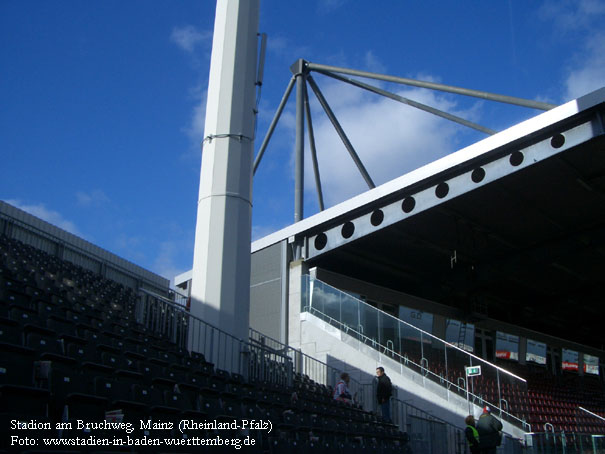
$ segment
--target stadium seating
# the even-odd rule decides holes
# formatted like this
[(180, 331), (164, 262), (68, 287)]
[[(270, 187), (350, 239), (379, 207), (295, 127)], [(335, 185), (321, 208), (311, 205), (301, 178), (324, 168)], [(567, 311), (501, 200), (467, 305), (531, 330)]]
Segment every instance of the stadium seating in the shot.
[[(393, 452), (407, 440), (395, 426), (356, 406), (342, 404), (333, 400), (331, 389), (296, 373), (291, 387), (278, 386), (270, 382), (245, 381), (241, 375), (217, 369), (200, 354), (192, 354), (137, 323), (135, 315), (137, 295), (134, 290), (6, 236), (0, 236), (0, 423), (7, 427), (12, 419), (60, 422), (103, 421), (119, 410), (125, 422), (151, 421), (178, 421), (183, 419), (229, 421), (245, 418), (272, 421), (275, 429), (270, 433), (257, 429), (232, 432), (233, 437), (252, 436), (257, 442), (255, 452), (275, 452), (281, 448), (296, 452), (360, 452), (370, 445), (377, 452)], [(43, 437), (66, 437), (115, 436), (116, 432), (79, 430), (74, 422), (69, 430), (40, 431)], [(208, 429), (194, 429), (181, 432), (174, 428), (161, 435), (167, 437), (216, 436), (218, 432)], [(282, 373), (277, 364), (273, 373)]]
[[(46, 421), (102, 420), (113, 410), (122, 410), (124, 421), (136, 422), (140, 420), (164, 421), (185, 419), (202, 420), (264, 419), (273, 421), (275, 429), (269, 434), (258, 429), (245, 431), (258, 441), (256, 452), (274, 452), (285, 449), (294, 452), (363, 452), (369, 449), (387, 454), (405, 444), (405, 435), (373, 413), (333, 401), (331, 388), (295, 373), (292, 387), (277, 386), (271, 382), (245, 381), (242, 376), (217, 369), (200, 354), (190, 353), (136, 322), (135, 311), (138, 296), (134, 290), (6, 236), (0, 236), (0, 423), (7, 427), (10, 419)], [(544, 368), (502, 364), (506, 368), (528, 379), (527, 393), (513, 385), (503, 384), (500, 396), (493, 380), (480, 378), (475, 381), (476, 392), (488, 401), (506, 400), (510, 412), (527, 420), (535, 431), (543, 431), (547, 422), (558, 432), (605, 433), (605, 424), (577, 408), (581, 406), (600, 415), (605, 405), (605, 389), (599, 377), (549, 374)], [(172, 437), (210, 436), (217, 433), (208, 428), (170, 432)], [(434, 380), (444, 376), (444, 365), (428, 363)], [(54, 435), (64, 437), (78, 435), (78, 430), (72, 429)], [(455, 384), (461, 376), (451, 375), (447, 378)], [(276, 364), (273, 373), (284, 373)], [(574, 437), (568, 437), (568, 443), (576, 443)], [(409, 357), (417, 365), (421, 360)]]

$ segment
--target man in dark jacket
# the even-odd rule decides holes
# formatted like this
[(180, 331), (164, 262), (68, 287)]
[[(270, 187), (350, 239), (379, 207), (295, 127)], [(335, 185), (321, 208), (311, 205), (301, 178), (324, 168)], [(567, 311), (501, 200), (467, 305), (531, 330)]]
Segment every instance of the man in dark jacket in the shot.
[(378, 378), (377, 389), (377, 399), (378, 403), (381, 407), (382, 416), (385, 421), (391, 422), (390, 409), (390, 398), (392, 394), (392, 386), (390, 378), (385, 374), (383, 366), (376, 369), (376, 374)]
[(501, 438), (502, 436), (501, 431), (503, 427), (501, 422), (492, 415), (490, 407), (485, 406), (483, 413), (479, 418), (476, 428), (479, 435), (479, 443), (482, 454), (496, 454), (496, 449), (501, 443)]

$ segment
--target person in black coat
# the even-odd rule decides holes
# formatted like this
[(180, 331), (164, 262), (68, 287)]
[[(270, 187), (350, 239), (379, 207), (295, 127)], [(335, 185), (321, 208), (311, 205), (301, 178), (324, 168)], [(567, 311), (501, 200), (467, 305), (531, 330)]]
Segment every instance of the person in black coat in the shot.
[(390, 378), (385, 374), (383, 366), (376, 369), (376, 374), (378, 379), (377, 388), (377, 399), (378, 403), (381, 407), (382, 416), (385, 421), (391, 422), (390, 407), (390, 398), (392, 394), (392, 384)]
[(503, 427), (501, 422), (492, 415), (490, 407), (485, 406), (483, 413), (479, 418), (476, 428), (479, 435), (479, 442), (481, 450), (481, 454), (496, 454), (496, 449), (501, 443), (502, 434), (501, 433)]

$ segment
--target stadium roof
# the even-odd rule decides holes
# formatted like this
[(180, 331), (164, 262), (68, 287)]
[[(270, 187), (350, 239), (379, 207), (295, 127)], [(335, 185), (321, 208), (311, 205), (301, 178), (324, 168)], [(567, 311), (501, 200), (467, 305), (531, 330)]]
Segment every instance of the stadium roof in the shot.
[(469, 315), (477, 304), (486, 307), (489, 317), (603, 349), (602, 326), (605, 319), (605, 183), (605, 87), (546, 112), (254, 242), (253, 252), (286, 239), (303, 245), (303, 255), (309, 264), (462, 309)]

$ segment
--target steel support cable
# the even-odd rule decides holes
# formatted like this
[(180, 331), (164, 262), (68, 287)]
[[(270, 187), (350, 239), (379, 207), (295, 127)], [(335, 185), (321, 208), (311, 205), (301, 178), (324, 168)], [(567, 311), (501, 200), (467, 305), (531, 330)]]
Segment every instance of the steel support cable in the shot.
[(307, 90), (304, 90), (304, 94), (305, 112), (307, 120), (307, 126), (309, 138), (309, 144), (310, 148), (315, 180), (320, 212), (324, 210), (323, 194), (322, 190), (320, 174), (315, 143), (313, 126), (312, 121), (309, 99)]
[(418, 80), (363, 71), (308, 62), (306, 64), (307, 69), (311, 71), (326, 71), (344, 74), (396, 83), (452, 93), (521, 106), (546, 111), (557, 106), (552, 104), (504, 95), (497, 94), (476, 90), (423, 81)]
[(266, 149), (281, 115), (290, 95), (293, 88), (296, 80), (294, 75), (290, 80), (280, 103), (263, 141), (256, 157), (254, 161), (253, 168), (253, 175), (254, 175)]
[(345, 133), (335, 116), (317, 85), (311, 76), (307, 75), (307, 80), (321, 105), (337, 132), (346, 148), (369, 188), (372, 189), (376, 187), (364, 166)]
[(494, 135), (497, 131), (490, 129), (469, 121), (462, 118), (432, 107), (379, 88), (356, 80), (344, 77), (328, 71), (318, 70), (316, 72), (374, 93), (394, 100), (446, 119), (460, 124), (490, 135)]

